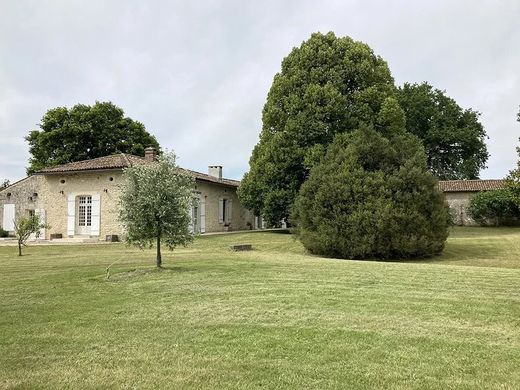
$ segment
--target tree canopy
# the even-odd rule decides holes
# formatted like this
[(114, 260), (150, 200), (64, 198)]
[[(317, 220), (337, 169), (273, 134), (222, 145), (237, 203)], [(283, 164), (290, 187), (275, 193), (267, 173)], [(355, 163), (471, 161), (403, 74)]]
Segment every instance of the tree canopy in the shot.
[(159, 145), (155, 137), (147, 132), (143, 124), (130, 118), (124, 116), (124, 111), (110, 102), (96, 102), (93, 106), (78, 104), (69, 109), (65, 107), (59, 107), (51, 109), (45, 114), (39, 125), (40, 129), (31, 131), (25, 140), (29, 143), (30, 164), (27, 170), (29, 174), (46, 167), (109, 155), (116, 153), (126, 153), (144, 156), (145, 147), (153, 147), (160, 151)]
[(190, 211), (192, 204), (192, 193), (196, 180), (177, 167), (174, 153), (166, 153), (159, 157), (157, 163), (135, 166), (124, 171), (124, 182), (119, 200), (119, 216), (126, 232), (126, 241), (141, 248), (151, 247), (156, 243), (156, 266), (160, 268), (162, 264), (161, 247), (161, 241), (164, 241), (170, 250), (180, 245), (186, 245), (193, 239), (190, 230)]
[(315, 33), (298, 48), (294, 48), (283, 61), (281, 72), (275, 76), (263, 110), (263, 124), (259, 142), (254, 148), (250, 161), (250, 171), (244, 176), (239, 191), (240, 198), (244, 205), (273, 224), (288, 216), (295, 197), (313, 165), (320, 160), (335, 134), (349, 132), (366, 123), (377, 128), (393, 114), (403, 116), (400, 109), (395, 110), (397, 103), (387, 102), (387, 112), (381, 112), (386, 100), (395, 96), (394, 82), (386, 62), (363, 43), (355, 41), (348, 37), (338, 38), (331, 32), (327, 34)]
[(387, 137), (371, 128), (362, 128), (351, 133), (337, 135), (321, 162), (312, 168), (308, 179), (302, 186), (294, 207), (291, 220), (297, 225), (295, 231), (305, 247), (312, 253), (332, 257), (362, 259), (411, 258), (435, 255), (442, 251), (447, 237), (450, 217), (447, 204), (437, 185), (437, 180), (427, 169), (425, 152), (420, 142), (414, 135), (401, 131)]
[(479, 121), (479, 113), (470, 109), (463, 109), (451, 98), (442, 91), (434, 88), (427, 83), (417, 84), (405, 83), (398, 91), (399, 103), (406, 115), (406, 129), (421, 139), (427, 155), (428, 168), (441, 180), (465, 179), (478, 179), (479, 171), (484, 168), (489, 156), (485, 142), (486, 134), (482, 125)]
[[(515, 203), (520, 209), (520, 147), (517, 147), (516, 149), (518, 156), (517, 164), (516, 168), (512, 169), (509, 173), (506, 179), (507, 186), (512, 193)], [(520, 122), (520, 110), (517, 116), (517, 121)]]

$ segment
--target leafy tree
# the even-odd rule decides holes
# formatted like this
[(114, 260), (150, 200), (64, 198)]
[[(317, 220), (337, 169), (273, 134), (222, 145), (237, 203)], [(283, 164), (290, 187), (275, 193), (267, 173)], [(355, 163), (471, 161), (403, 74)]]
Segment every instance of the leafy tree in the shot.
[(254, 148), (250, 161), (250, 171), (244, 176), (238, 193), (243, 204), (270, 223), (275, 224), (287, 216), (301, 185), (307, 177), (312, 166), (320, 160), (336, 134), (349, 132), (364, 124), (371, 124), (375, 129), (387, 128), (389, 123), (396, 119), (403, 120), (404, 116), (395, 99), (395, 86), (386, 62), (363, 43), (355, 41), (348, 37), (339, 38), (331, 32), (327, 34), (315, 33), (298, 48), (294, 48), (282, 62), (281, 72), (275, 76), (263, 110), (263, 124), (259, 142)]
[[(509, 174), (506, 179), (507, 187), (509, 188), (513, 195), (515, 203), (520, 207), (520, 147), (516, 148), (518, 156), (517, 167), (509, 172)], [(517, 115), (517, 121), (520, 122), (520, 111)]]
[(312, 168), (309, 178), (302, 186), (294, 207), (291, 220), (297, 225), (295, 231), (306, 248), (312, 253), (331, 257), (360, 259), (371, 258), (379, 259), (424, 257), (441, 253), (448, 235), (449, 212), (442, 193), (438, 190), (436, 178), (427, 170), (425, 151), (416, 137), (403, 131), (387, 137), (371, 128), (362, 128), (351, 133), (337, 135), (321, 162)]
[(399, 102), (406, 115), (406, 129), (417, 136), (422, 140), (427, 156), (428, 168), (441, 180), (462, 179), (477, 179), (480, 171), (484, 167), (489, 156), (485, 142), (486, 136), (485, 130), (479, 120), (479, 113), (470, 109), (463, 109), (451, 98), (442, 91), (435, 89), (427, 83), (417, 84), (406, 83), (398, 91)]
[(157, 163), (137, 166), (125, 170), (125, 178), (119, 202), (120, 210), (119, 215), (127, 235), (126, 241), (141, 248), (152, 247), (154, 242), (156, 243), (156, 266), (160, 268), (162, 264), (161, 249), (161, 240), (165, 242), (168, 248), (172, 250), (179, 245), (187, 245), (193, 238), (189, 228), (190, 220), (189, 212), (192, 202), (192, 191), (195, 185), (194, 179), (178, 168), (175, 162), (175, 155), (171, 153), (160, 156)]
[(469, 215), (477, 222), (482, 225), (494, 224), (495, 226), (504, 225), (513, 225), (518, 223), (520, 216), (520, 210), (517, 204), (516, 204), (514, 195), (512, 191), (506, 188), (506, 189), (493, 190), (480, 192), (474, 195), (470, 201), (470, 204), (468, 210)]
[(15, 219), (14, 223), (14, 227), (15, 235), (17, 239), (18, 247), (18, 255), (22, 257), (22, 247), (27, 245), (27, 241), (32, 234), (34, 234), (36, 238), (39, 238), (41, 229), (48, 227), (48, 226), (41, 222), (40, 218), (37, 214), (32, 216), (19, 216)]
[(69, 109), (65, 107), (58, 107), (47, 111), (40, 124), (40, 130), (32, 130), (26, 138), (31, 156), (28, 175), (45, 167), (100, 157), (117, 153), (128, 153), (143, 156), (145, 148), (150, 146), (159, 150), (159, 146), (155, 137), (147, 132), (143, 124), (125, 116), (123, 110), (110, 102), (96, 102), (93, 106), (78, 104)]

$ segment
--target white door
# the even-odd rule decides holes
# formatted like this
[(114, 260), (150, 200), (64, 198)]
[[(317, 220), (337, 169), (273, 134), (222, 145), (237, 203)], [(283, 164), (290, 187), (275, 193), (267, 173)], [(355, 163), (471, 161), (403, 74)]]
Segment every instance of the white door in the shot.
[(76, 234), (81, 235), (91, 235), (92, 223), (92, 196), (87, 195), (83, 196), (77, 196), (76, 223)]

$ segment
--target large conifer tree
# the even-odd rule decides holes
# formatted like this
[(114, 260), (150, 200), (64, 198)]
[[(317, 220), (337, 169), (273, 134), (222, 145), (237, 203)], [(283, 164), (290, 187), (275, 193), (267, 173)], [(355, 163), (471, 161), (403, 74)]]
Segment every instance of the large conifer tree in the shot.
[[(263, 125), (258, 144), (254, 148), (250, 162), (250, 171), (244, 176), (239, 191), (240, 198), (244, 205), (261, 215), (272, 224), (287, 217), (296, 196), (310, 169), (321, 157), (336, 134), (352, 131), (365, 123), (376, 128), (380, 127), (379, 119), (390, 114), (381, 112), (385, 100), (394, 96), (395, 92), (394, 82), (386, 63), (365, 44), (348, 38), (338, 38), (331, 32), (325, 35), (316, 33), (299, 47), (294, 49), (283, 61), (281, 72), (275, 76), (263, 110)], [(397, 115), (402, 115), (399, 109)]]
[(398, 131), (385, 137), (380, 133), (370, 128), (362, 128), (350, 134), (339, 134), (329, 147), (326, 155), (321, 162), (312, 168), (309, 178), (303, 185), (294, 207), (292, 220), (297, 226), (296, 231), (304, 246), (313, 253), (332, 257), (362, 259), (411, 258), (435, 255), (441, 252), (448, 234), (449, 212), (443, 196), (437, 186), (437, 179), (428, 171), (424, 150), (418, 138), (404, 131)]

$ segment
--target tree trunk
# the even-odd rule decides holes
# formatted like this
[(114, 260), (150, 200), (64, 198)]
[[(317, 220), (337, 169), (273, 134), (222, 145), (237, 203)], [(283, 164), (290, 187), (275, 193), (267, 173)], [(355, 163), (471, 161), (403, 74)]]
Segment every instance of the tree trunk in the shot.
[(22, 256), (22, 245), (20, 241), (18, 241), (18, 255), (21, 256)]
[(157, 238), (157, 249), (156, 264), (158, 268), (161, 268), (162, 264), (161, 250), (160, 245), (160, 235), (158, 235)]

